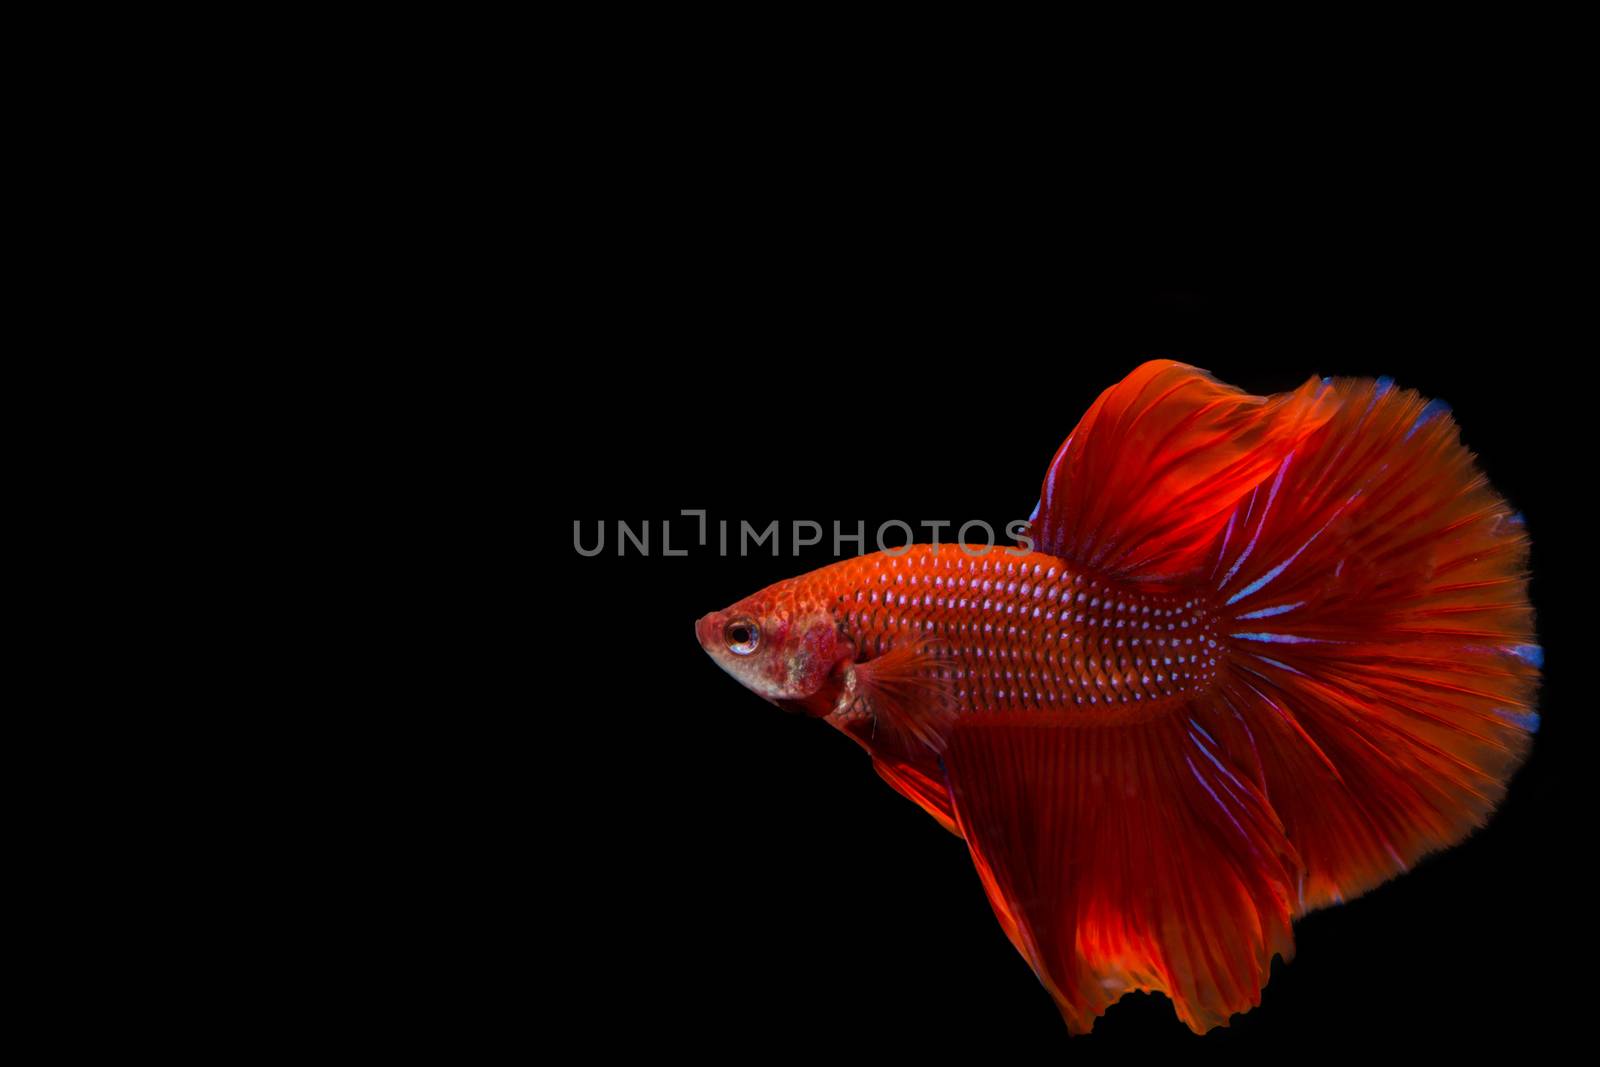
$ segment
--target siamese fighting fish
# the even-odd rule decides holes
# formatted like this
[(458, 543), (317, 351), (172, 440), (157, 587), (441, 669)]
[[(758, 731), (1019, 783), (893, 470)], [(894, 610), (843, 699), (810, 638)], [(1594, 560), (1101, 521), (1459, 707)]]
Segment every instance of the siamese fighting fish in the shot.
[(1257, 1005), (1274, 956), (1291, 959), (1296, 918), (1363, 893), (1464, 837), (1489, 817), (1531, 744), (1542, 658), (1528, 596), (1526, 525), (1478, 470), (1447, 407), (1384, 379), (1314, 378), (1292, 392), (1257, 398), (1180, 362), (1146, 362), (1100, 396), (1057, 451), (1019, 546), (915, 545), (848, 559), (778, 583), (697, 621), (697, 639), (716, 664), (762, 699), (824, 721), (859, 742), (886, 783), (964, 840), (1001, 927), (1052, 996), (1070, 1032), (1087, 1032), (1106, 1008), (1131, 991), (1162, 992), (1188, 1027), (1202, 1033)]

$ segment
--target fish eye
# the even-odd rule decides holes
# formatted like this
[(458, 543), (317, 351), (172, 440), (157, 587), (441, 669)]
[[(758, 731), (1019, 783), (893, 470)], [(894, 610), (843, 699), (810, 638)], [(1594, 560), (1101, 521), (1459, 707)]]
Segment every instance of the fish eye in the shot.
[(730, 621), (725, 630), (725, 637), (729, 650), (739, 655), (749, 655), (755, 651), (760, 642), (760, 631), (757, 625), (749, 620), (740, 619)]

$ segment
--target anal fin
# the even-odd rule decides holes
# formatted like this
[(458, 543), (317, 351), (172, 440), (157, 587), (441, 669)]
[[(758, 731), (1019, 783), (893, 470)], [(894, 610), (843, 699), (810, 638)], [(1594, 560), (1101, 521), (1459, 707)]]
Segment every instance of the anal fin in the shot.
[(1070, 1030), (1084, 1033), (1109, 1005), (1131, 990), (1164, 991), (1188, 1026), (1202, 1033), (1257, 1004), (1274, 955), (1291, 956), (1292, 895), (1299, 860), (1261, 794), (1197, 724), (1181, 713), (1137, 725), (1084, 727), (1008, 715), (965, 718), (953, 732), (945, 757), (956, 816), (1000, 922), (1054, 997)]

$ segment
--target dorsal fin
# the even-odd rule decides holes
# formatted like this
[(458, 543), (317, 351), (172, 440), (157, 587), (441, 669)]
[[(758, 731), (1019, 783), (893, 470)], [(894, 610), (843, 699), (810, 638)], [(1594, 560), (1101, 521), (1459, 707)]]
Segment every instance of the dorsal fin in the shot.
[(1314, 377), (1294, 392), (1262, 399), (1221, 383), (1202, 370), (1167, 359), (1145, 363), (1099, 397), (1051, 461), (1033, 519), (1031, 537), (1039, 550), (1093, 567), (1109, 576), (1150, 581), (1169, 581), (1197, 570), (1239, 501), (1252, 492), (1271, 492), (1273, 478), (1296, 447), (1331, 418), (1336, 407), (1331, 389)]

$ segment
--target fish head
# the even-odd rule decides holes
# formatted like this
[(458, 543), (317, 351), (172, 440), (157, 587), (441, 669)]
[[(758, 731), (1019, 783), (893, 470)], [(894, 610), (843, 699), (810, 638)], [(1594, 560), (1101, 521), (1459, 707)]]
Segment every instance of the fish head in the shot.
[(696, 621), (696, 636), (704, 650), (723, 669), (751, 691), (785, 709), (825, 714), (827, 706), (810, 706), (826, 699), (825, 691), (837, 667), (851, 652), (848, 641), (841, 639), (836, 622), (822, 600), (807, 596), (794, 580), (774, 585), (721, 611), (713, 611)]

